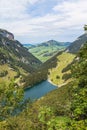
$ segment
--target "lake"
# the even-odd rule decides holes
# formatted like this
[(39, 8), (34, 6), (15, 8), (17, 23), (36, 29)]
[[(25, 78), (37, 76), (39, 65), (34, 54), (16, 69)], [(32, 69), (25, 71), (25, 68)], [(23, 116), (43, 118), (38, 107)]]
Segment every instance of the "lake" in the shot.
[(44, 81), (38, 84), (33, 86), (33, 87), (25, 89), (24, 96), (24, 100), (31, 98), (29, 99), (33, 100), (38, 99), (42, 97), (48, 93), (49, 92), (53, 90), (58, 88), (58, 87), (52, 84), (48, 81), (46, 81), (48, 80)]

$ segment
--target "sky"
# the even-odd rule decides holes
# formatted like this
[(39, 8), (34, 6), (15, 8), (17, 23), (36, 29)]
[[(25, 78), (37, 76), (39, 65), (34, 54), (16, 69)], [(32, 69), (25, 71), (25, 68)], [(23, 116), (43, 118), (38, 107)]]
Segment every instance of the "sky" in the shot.
[(0, 0), (0, 28), (5, 29), (14, 34), (16, 40), (18, 40), (22, 43), (39, 43), (53, 39), (58, 41), (62, 41), (66, 42), (69, 41), (71, 42), (75, 40), (76, 38), (84, 33), (84, 29), (83, 28), (86, 23), (87, 25), (87, 0)]

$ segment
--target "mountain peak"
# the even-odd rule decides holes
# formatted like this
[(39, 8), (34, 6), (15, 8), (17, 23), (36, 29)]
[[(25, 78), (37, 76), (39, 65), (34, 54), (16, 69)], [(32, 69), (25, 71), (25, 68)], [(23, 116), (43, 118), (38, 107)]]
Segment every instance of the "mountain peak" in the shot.
[(14, 35), (10, 32), (6, 31), (8, 30), (0, 29), (0, 35), (4, 37), (4, 38), (8, 38), (10, 40), (14, 40)]
[(70, 44), (70, 42), (60, 42), (52, 39), (52, 40), (47, 41), (40, 44), (37, 45), (39, 46), (69, 46)]

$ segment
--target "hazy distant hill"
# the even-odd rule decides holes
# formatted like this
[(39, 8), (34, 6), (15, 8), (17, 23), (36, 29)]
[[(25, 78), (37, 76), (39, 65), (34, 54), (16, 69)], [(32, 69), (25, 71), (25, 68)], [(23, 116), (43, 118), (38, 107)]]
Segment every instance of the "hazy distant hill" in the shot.
[(24, 47), (29, 48), (35, 47), (35, 45), (27, 43), (28, 44), (23, 44)]
[(44, 42), (43, 43), (36, 45), (39, 46), (69, 46), (70, 44), (70, 42), (60, 42), (53, 40), (48, 40), (50, 41)]
[(41, 43), (42, 44), (37, 44), (36, 46), (30, 47), (29, 51), (39, 59), (43, 62), (45, 62), (46, 61), (58, 52), (62, 50), (63, 50), (70, 45), (70, 42), (60, 42), (53, 40), (49, 40), (49, 41)]
[(77, 53), (79, 50), (84, 44), (87, 40), (87, 33), (84, 34), (79, 37), (73, 42), (71, 44), (66, 50), (68, 52), (73, 53)]

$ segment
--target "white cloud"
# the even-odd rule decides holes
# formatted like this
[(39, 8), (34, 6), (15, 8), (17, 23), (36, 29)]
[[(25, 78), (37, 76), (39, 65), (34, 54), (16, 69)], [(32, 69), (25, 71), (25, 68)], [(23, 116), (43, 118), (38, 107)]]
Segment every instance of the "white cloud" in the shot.
[(9, 19), (16, 18), (24, 18), (28, 17), (28, 15), (26, 11), (27, 6), (33, 4), (34, 4), (39, 1), (41, 0), (7, 0), (9, 1), (5, 0), (0, 0), (0, 17), (5, 18), (11, 18)]
[(59, 12), (60, 10), (61, 14), (61, 16), (62, 14), (64, 18), (65, 17), (64, 23), (63, 20), (61, 23), (57, 23), (63, 26), (66, 25), (64, 26), (69, 26), (76, 25), (74, 26), (78, 25), (76, 26), (82, 25), (86, 23), (87, 23), (87, 16), (86, 18), (87, 14), (87, 5), (86, 7), (87, 3), (87, 0), (79, 0), (75, 1), (69, 1), (65, 2), (65, 0), (62, 4), (61, 2), (61, 5), (57, 5), (53, 8), (55, 12), (56, 11)]
[[(39, 41), (39, 39), (43, 40), (48, 37), (48, 39), (52, 37), (58, 39), (58, 38), (62, 40), (62, 36), (67, 40), (68, 34), (69, 36), (72, 35), (74, 33), (78, 33), (78, 34), (82, 31), (82, 27), (87, 23), (87, 9), (86, 4), (87, 6), (87, 0), (83, 0), (71, 1), (73, 0), (68, 1), (66, 0), (53, 7), (53, 12), (45, 14), (44, 16), (39, 16), (33, 17), (30, 13), (32, 12), (28, 12), (28, 8), (31, 6), (35, 5), (38, 2), (43, 1), (41, 0), (4, 0), (0, 0), (0, 27), (12, 32), (16, 35), (14, 36), (21, 37), (19, 38), (20, 40), (23, 36), (27, 37), (25, 40), (29, 38), (30, 40), (35, 42), (38, 38)], [(66, 37), (66, 33), (67, 31), (67, 35)]]

